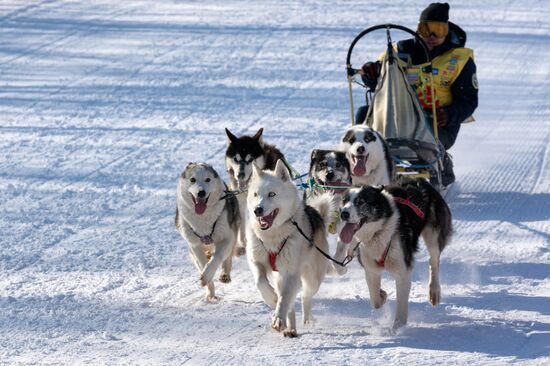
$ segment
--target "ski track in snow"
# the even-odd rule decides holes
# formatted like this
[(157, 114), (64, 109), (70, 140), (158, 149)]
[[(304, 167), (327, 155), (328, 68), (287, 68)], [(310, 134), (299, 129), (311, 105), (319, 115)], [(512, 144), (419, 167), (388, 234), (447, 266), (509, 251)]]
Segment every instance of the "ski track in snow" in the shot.
[[(306, 172), (311, 149), (334, 147), (350, 120), (344, 65), (349, 43), (365, 27), (386, 22), (412, 27), (427, 2), (405, 0), (386, 2), (265, 1), (246, 3), (232, 1), (170, 2), (136, 1), (118, 4), (108, 1), (5, 1), (0, 3), (0, 116), (0, 238), (0, 365), (55, 364), (410, 364), (542, 365), (550, 363), (550, 71), (550, 6), (544, 1), (451, 2), (451, 19), (468, 31), (468, 44), (475, 52), (480, 88), (480, 105), (475, 115), (478, 122), (464, 126), (452, 152), (458, 181), (446, 197), (454, 214), (455, 239), (442, 255), (442, 304), (434, 308), (428, 302), (428, 256), (424, 249), (418, 254), (410, 300), (410, 324), (396, 333), (389, 331), (395, 307), (395, 284), (388, 275), (382, 279), (390, 301), (380, 310), (371, 310), (362, 268), (354, 261), (345, 277), (328, 277), (314, 300), (315, 327), (298, 327), (299, 339), (285, 339), (270, 329), (271, 314), (254, 286), (245, 258), (235, 258), (231, 284), (215, 283), (221, 300), (207, 304), (184, 242), (174, 228), (176, 177), (189, 161), (208, 161), (226, 178), (223, 166), (226, 126), (236, 133), (252, 133), (264, 126), (265, 140), (280, 147), (296, 170)], [(384, 44), (365, 41), (354, 54), (353, 66), (378, 55)], [(362, 91), (354, 89), (354, 106), (361, 106)]]

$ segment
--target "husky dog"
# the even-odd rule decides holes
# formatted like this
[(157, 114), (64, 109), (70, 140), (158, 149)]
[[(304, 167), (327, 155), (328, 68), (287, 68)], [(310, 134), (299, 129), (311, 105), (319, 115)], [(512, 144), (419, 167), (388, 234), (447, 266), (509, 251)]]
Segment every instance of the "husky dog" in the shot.
[[(260, 128), (256, 134), (252, 136), (246, 136), (236, 137), (226, 127), (225, 131), (228, 138), (228, 144), (225, 157), (225, 165), (230, 178), (230, 185), (232, 190), (246, 191), (252, 172), (252, 165), (255, 164), (261, 169), (273, 170), (278, 160), (284, 158), (283, 154), (274, 146), (264, 143), (262, 138), (263, 128)], [(240, 194), (237, 196), (241, 218), (237, 244), (237, 254), (240, 255), (244, 254), (246, 243), (246, 194)]]
[(231, 281), (230, 274), (232, 263), (232, 254), (236, 239), (240, 218), (237, 200), (234, 196), (223, 197), (227, 188), (217, 173), (210, 165), (203, 163), (189, 163), (179, 178), (177, 190), (177, 205), (175, 222), (177, 230), (188, 243), (192, 259), (200, 274), (200, 282), (202, 286), (207, 286), (207, 300), (216, 300), (214, 285), (212, 281), (218, 266), (223, 265), (219, 280), (225, 284)]
[(385, 185), (390, 183), (394, 178), (394, 165), (389, 153), (389, 149), (386, 142), (379, 133), (365, 125), (354, 125), (347, 130), (342, 139), (340, 145), (340, 149), (344, 151), (351, 166), (353, 185)]
[(387, 294), (381, 287), (381, 274), (384, 269), (392, 274), (396, 281), (396, 316), (394, 324), (395, 328), (406, 324), (408, 316), (408, 304), (414, 255), (418, 248), (418, 238), (421, 234), (429, 252), (430, 281), (429, 286), (429, 302), (435, 306), (440, 302), (439, 264), (441, 252), (450, 241), (452, 233), (452, 222), (450, 210), (441, 195), (425, 180), (404, 179), (395, 185), (387, 188), (368, 186), (350, 189), (344, 200), (344, 205), (341, 211), (341, 218), (346, 223), (339, 235), (343, 243), (350, 243), (354, 237), (358, 240), (359, 260), (365, 271), (371, 305), (375, 308), (379, 308), (386, 302)]
[[(335, 197), (340, 204), (343, 196), (348, 190), (352, 184), (350, 166), (345, 152), (334, 150), (324, 150), (316, 149), (312, 151), (309, 173), (309, 177), (313, 179), (315, 185), (312, 189), (312, 194), (315, 195), (328, 190), (334, 193)], [(348, 245), (341, 242), (339, 238), (337, 240), (337, 249), (334, 258), (341, 262), (345, 257), (348, 250)], [(340, 223), (339, 215), (339, 211), (334, 211), (333, 216), (328, 229), (331, 234), (336, 234)], [(332, 262), (330, 264), (335, 272), (340, 275), (346, 274), (347, 268)], [(338, 188), (323, 188), (328, 187), (340, 187)]]
[(344, 152), (335, 150), (324, 150), (316, 149), (312, 151), (309, 173), (309, 177), (313, 179), (315, 184), (313, 191), (314, 194), (326, 191), (331, 191), (336, 195), (340, 195), (346, 192), (351, 184), (351, 172), (349, 163)]
[(302, 308), (304, 325), (312, 323), (311, 306), (312, 298), (317, 292), (328, 268), (328, 261), (315, 247), (327, 252), (328, 248), (325, 225), (335, 207), (332, 194), (328, 193), (314, 197), (307, 206), (302, 201), (285, 165), (279, 159), (274, 171), (263, 171), (254, 165), (252, 177), (248, 190), (247, 202), (250, 218), (247, 224), (247, 256), (257, 286), (265, 302), (275, 311), (271, 323), (272, 328), (288, 337), (297, 337), (294, 305), (297, 293), (302, 285)]

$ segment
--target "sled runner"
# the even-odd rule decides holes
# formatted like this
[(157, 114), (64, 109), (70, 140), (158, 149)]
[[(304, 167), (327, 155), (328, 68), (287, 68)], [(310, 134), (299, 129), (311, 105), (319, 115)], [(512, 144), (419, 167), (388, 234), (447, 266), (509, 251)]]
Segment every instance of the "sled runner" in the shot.
[[(399, 55), (396, 48), (391, 39), (390, 29), (394, 29), (412, 34), (423, 46), (428, 63), (424, 65), (424, 70), (429, 72), (430, 77), (429, 84), (433, 79), (431, 61), (427, 47), (422, 39), (411, 29), (399, 25), (389, 24), (384, 24), (371, 27), (359, 33), (350, 45), (346, 59), (352, 125), (364, 123), (378, 132), (385, 138), (388, 144), (390, 154), (396, 165), (397, 175), (405, 175), (415, 178), (424, 178), (430, 181), (435, 188), (442, 192), (441, 176), (444, 151), (438, 140), (437, 131), (437, 123), (434, 103), (432, 103), (434, 122), (430, 124), (415, 91), (408, 80), (407, 70), (410, 60), (402, 59), (403, 55)], [(386, 52), (380, 57), (381, 68), (375, 88), (368, 89), (365, 85), (356, 82), (354, 78), (360, 73), (360, 69), (354, 69), (351, 64), (352, 52), (358, 41), (368, 34), (378, 30), (385, 30), (387, 41)], [(352, 81), (367, 88), (367, 113), (364, 121), (355, 121), (355, 112), (353, 104)]]

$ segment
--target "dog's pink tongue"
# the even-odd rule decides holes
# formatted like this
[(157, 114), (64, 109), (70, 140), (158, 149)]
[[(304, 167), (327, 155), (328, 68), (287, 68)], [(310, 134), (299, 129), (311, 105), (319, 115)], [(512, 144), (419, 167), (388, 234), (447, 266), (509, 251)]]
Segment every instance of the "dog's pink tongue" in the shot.
[(202, 215), (205, 211), (207, 207), (206, 201), (201, 199), (197, 199), (194, 203), (195, 214)]
[(346, 224), (343, 228), (340, 233), (340, 239), (345, 243), (350, 243), (352, 240), (355, 233), (359, 228), (359, 224), (357, 223), (346, 223)]
[(366, 156), (355, 156), (355, 163), (352, 170), (352, 174), (356, 176), (363, 176), (366, 172)]

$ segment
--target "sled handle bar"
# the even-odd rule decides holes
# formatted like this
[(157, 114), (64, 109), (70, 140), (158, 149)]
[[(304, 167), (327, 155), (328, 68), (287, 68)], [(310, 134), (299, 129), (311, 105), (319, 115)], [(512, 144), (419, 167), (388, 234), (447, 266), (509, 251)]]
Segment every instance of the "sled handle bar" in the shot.
[(422, 38), (415, 32), (409, 28), (400, 25), (392, 24), (381, 24), (366, 29), (359, 33), (352, 42), (348, 50), (346, 61), (347, 68), (349, 73), (351, 66), (351, 56), (353, 49), (358, 41), (367, 34), (380, 29), (397, 29), (413, 35), (415, 39), (419, 41), (423, 48), (425, 53), (427, 62), (431, 63), (431, 59), (429, 55), (428, 47)]
[[(416, 40), (418, 40), (422, 46), (425, 53), (426, 59), (429, 65), (429, 71), (431, 75), (431, 60), (427, 46), (423, 39), (415, 32), (409, 28), (400, 25), (392, 24), (381, 24), (366, 29), (359, 33), (352, 42), (348, 50), (346, 61), (346, 65), (348, 84), (348, 90), (350, 102), (351, 121), (354, 126), (356, 122), (355, 119), (353, 102), (352, 85), (353, 76), (359, 71), (352, 68), (351, 61), (351, 56), (353, 49), (358, 41), (367, 34), (376, 30), (383, 29), (387, 30), (388, 47), (390, 47), (391, 41), (389, 29), (397, 29), (410, 34), (414, 36)], [(435, 103), (432, 103), (433, 107), (434, 121), (434, 129), (436, 129), (435, 110)], [(430, 83), (433, 91), (433, 77), (430, 77)], [(435, 133), (437, 140), (437, 129)]]

